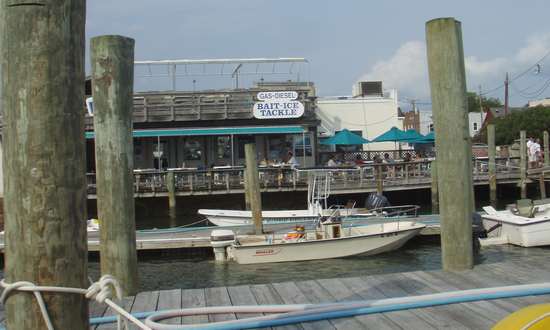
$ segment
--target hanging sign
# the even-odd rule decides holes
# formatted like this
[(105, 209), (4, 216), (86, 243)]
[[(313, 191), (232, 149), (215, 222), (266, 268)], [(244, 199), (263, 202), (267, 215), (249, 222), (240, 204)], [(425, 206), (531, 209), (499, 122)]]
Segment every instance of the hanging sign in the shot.
[(294, 91), (282, 91), (280, 92), (262, 92), (258, 93), (257, 98), (262, 102), (256, 102), (253, 107), (253, 113), (255, 118), (260, 119), (272, 119), (295, 118), (301, 117), (304, 113), (304, 105), (300, 102), (296, 100), (298, 93)]

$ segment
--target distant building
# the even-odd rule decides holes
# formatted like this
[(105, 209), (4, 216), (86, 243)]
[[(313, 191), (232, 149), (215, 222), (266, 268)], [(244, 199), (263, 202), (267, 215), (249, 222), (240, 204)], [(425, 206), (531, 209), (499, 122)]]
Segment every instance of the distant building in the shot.
[(433, 131), (434, 131), (433, 121), (432, 114), (431, 110), (422, 110), (418, 112), (419, 116), (419, 132), (424, 135), (426, 135)]
[(413, 129), (419, 132), (420, 132), (420, 116), (418, 112), (414, 111), (404, 112), (403, 129), (406, 130)]
[[(398, 106), (397, 90), (382, 90), (382, 82), (359, 82), (353, 89), (353, 94), (349, 96), (321, 97), (317, 98), (317, 118), (321, 121), (319, 129), (320, 135), (322, 137), (330, 136), (343, 129), (347, 129), (365, 138), (371, 140), (382, 134), (394, 126), (403, 129), (403, 124), (404, 118)], [(384, 142), (382, 143), (371, 143), (363, 145), (346, 147), (344, 151), (379, 150), (394, 150), (396, 145), (392, 142)], [(337, 146), (337, 150), (342, 148)]]
[(550, 98), (544, 98), (546, 99), (539, 100), (535, 100), (529, 101), (527, 106), (529, 107), (546, 106), (550, 106)]
[(478, 134), (481, 129), (484, 122), (486, 115), (485, 111), (484, 113), (476, 112), (469, 112), (468, 115), (469, 127), (469, 131), (470, 137), (474, 137), (477, 133)]

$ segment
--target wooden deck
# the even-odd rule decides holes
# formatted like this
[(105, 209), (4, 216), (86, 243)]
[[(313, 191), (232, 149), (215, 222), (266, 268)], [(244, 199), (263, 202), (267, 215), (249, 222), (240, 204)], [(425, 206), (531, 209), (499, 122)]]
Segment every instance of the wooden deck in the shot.
[[(350, 278), (322, 279), (298, 282), (289, 282), (265, 284), (255, 284), (227, 287), (200, 288), (184, 290), (180, 289), (144, 292), (124, 300), (124, 306), (132, 312), (137, 312), (205, 306), (320, 303), (363, 300), (418, 295), (465, 289), (546, 282), (550, 280), (550, 264), (543, 255), (524, 262), (520, 259), (480, 265), (470, 271), (455, 273), (439, 271), (420, 271)], [(531, 304), (548, 302), (550, 297), (546, 295), (520, 298), (492, 300), (370, 315), (305, 323), (275, 328), (277, 329), (489, 329), (498, 321), (510, 313)], [(170, 323), (182, 324), (202, 323), (243, 318), (247, 315), (233, 314), (226, 315), (186, 317), (182, 319), (173, 319)], [(90, 309), (91, 316), (96, 317), (112, 315), (111, 311), (92, 302)], [(94, 329), (116, 329), (113, 324), (94, 327)]]

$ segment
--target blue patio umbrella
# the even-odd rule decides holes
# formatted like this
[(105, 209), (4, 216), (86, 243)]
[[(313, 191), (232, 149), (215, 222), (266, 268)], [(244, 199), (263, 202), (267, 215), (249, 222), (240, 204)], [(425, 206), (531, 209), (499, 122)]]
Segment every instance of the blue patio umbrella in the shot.
[(396, 127), (392, 127), (391, 129), (372, 140), (372, 142), (406, 142), (409, 138), (405, 132), (401, 130)]
[(425, 144), (434, 143), (435, 141), (435, 134), (433, 131), (431, 132), (425, 136), (417, 140), (412, 142), (413, 143)]
[(319, 143), (326, 145), (356, 145), (363, 144), (371, 142), (370, 141), (358, 135), (353, 133), (346, 129), (344, 129), (333, 136), (322, 141)]
[(406, 142), (413, 143), (417, 140), (420, 140), (424, 138), (424, 136), (413, 129), (408, 129), (410, 130), (405, 131), (405, 135), (406, 134), (408, 138)]

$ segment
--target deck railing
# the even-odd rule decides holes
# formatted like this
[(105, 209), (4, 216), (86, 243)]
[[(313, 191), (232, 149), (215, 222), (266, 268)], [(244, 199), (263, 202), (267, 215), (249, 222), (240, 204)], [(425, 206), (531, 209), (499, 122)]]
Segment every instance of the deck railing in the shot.
[[(202, 170), (186, 169), (172, 169), (168, 171), (148, 170), (136, 170), (134, 174), (134, 184), (136, 196), (144, 196), (167, 192), (166, 176), (169, 171), (174, 172), (175, 178), (175, 189), (178, 194), (240, 192), (244, 191), (244, 167), (235, 167), (231, 168)], [(384, 187), (390, 187), (425, 184), (431, 182), (431, 160), (404, 163), (400, 162), (385, 164), (371, 164), (363, 166), (353, 167), (323, 168), (324, 171), (328, 171), (331, 179), (331, 190), (368, 190), (376, 187), (377, 179), (376, 175), (378, 166), (380, 167)], [(314, 170), (320, 170), (321, 168), (297, 169), (286, 167), (260, 167), (259, 171), (261, 190), (266, 191), (297, 190), (303, 190), (307, 189), (309, 173)], [(510, 179), (519, 176), (519, 167), (514, 159), (503, 158), (496, 161), (497, 175)], [(488, 165), (486, 160), (477, 159), (473, 161), (473, 176), (474, 182), (488, 180)], [(91, 196), (96, 194), (95, 174), (91, 173), (88, 177), (88, 192)]]

